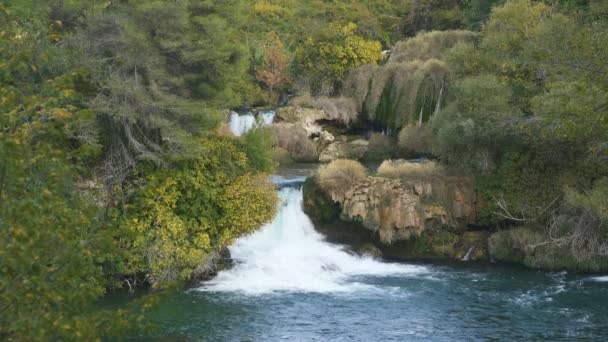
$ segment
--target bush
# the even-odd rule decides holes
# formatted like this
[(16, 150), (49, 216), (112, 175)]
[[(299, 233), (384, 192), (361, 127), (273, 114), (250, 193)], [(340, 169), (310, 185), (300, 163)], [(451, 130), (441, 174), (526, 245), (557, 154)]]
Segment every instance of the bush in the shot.
[(272, 147), (274, 138), (272, 132), (267, 127), (258, 127), (260, 128), (255, 128), (247, 132), (242, 138), (243, 142), (242, 149), (246, 153), (249, 164), (256, 170), (266, 173), (270, 173), (274, 172), (272, 161)]
[(418, 127), (414, 125), (407, 125), (401, 129), (398, 138), (398, 146), (407, 152), (411, 152), (420, 155), (431, 155), (432, 138), (433, 139), (432, 133), (427, 126)]
[(356, 161), (344, 159), (337, 159), (326, 165), (319, 167), (319, 184), (323, 190), (331, 196), (332, 200), (339, 202), (343, 201), (344, 195), (352, 186), (356, 182), (365, 178), (366, 173), (363, 165)]
[[(273, 218), (278, 200), (275, 187), (269, 183), (266, 175), (256, 172), (246, 154), (240, 150), (240, 143), (236, 138), (210, 137), (199, 140), (204, 151), (197, 159), (182, 162), (169, 169), (153, 169), (130, 186), (127, 192), (133, 196), (125, 207), (126, 214), (119, 218), (122, 231), (119, 247), (124, 251), (124, 260), (116, 266), (131, 284), (147, 282), (156, 288), (165, 286), (177, 281), (189, 281), (205, 275), (205, 267), (219, 249), (233, 243), (236, 238), (251, 233)], [(114, 215), (123, 215), (119, 211)]]
[(365, 156), (365, 160), (383, 160), (391, 158), (393, 156), (395, 148), (393, 139), (391, 137), (378, 133), (373, 133), (370, 138), (369, 141), (368, 149)]
[(418, 178), (439, 176), (443, 174), (443, 169), (440, 165), (433, 161), (429, 161), (416, 163), (399, 160), (386, 160), (378, 167), (378, 174), (381, 176), (391, 178)]
[(307, 107), (312, 108), (313, 98), (309, 93), (304, 93), (304, 94), (294, 97), (288, 101), (289, 106), (303, 107)]
[(293, 161), (308, 162), (312, 162), (317, 161), (319, 156), (314, 143), (309, 139), (305, 130), (300, 126), (291, 124), (280, 123), (272, 125), (272, 129), (275, 140), (275, 148), (278, 147), (286, 150)]
[(474, 32), (462, 30), (452, 30), (448, 31), (434, 31), (421, 33), (412, 38), (397, 43), (391, 52), (388, 63), (398, 63), (417, 60), (441, 59), (447, 50), (459, 43), (472, 42), (479, 34)]
[(568, 245), (561, 244), (549, 235), (538, 230), (538, 228), (524, 227), (511, 228), (513, 229), (503, 230), (492, 234), (488, 241), (490, 255), (498, 261), (513, 263), (523, 264), (528, 267), (535, 268), (553, 270), (565, 270), (579, 272), (605, 272), (608, 268), (608, 259), (605, 255), (597, 253), (590, 255), (586, 258), (582, 259), (577, 256), (575, 251)]

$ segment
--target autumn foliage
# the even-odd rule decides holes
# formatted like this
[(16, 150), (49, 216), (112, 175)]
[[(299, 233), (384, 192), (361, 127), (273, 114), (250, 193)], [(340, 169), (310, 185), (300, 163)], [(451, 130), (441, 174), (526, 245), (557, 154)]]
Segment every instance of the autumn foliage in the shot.
[(262, 63), (255, 68), (255, 73), (256, 79), (266, 85), (270, 91), (272, 97), (274, 90), (286, 85), (289, 81), (288, 72), (289, 57), (284, 53), (284, 45), (275, 31), (268, 33), (266, 42), (264, 48), (264, 55)]

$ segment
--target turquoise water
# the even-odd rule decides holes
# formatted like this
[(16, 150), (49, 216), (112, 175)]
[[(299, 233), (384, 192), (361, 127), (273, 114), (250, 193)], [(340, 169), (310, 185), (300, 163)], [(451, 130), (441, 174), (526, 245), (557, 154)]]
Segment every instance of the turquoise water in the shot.
[[(605, 341), (608, 336), (608, 277), (593, 277), (563, 273), (550, 273), (503, 265), (460, 262), (439, 264), (419, 263), (390, 263), (354, 255), (347, 248), (326, 242), (301, 209), (302, 194), (295, 180), (308, 173), (290, 170), (274, 180), (285, 185), (280, 191), (282, 204), (274, 221), (252, 235), (240, 239), (230, 248), (235, 265), (212, 280), (176, 294), (165, 296), (149, 317), (157, 329), (152, 336), (140, 337), (136, 340), (181, 341), (483, 341), (487, 340), (514, 341)], [(117, 294), (107, 302), (121, 303), (129, 299)]]
[(368, 288), (339, 293), (282, 292), (252, 295), (235, 292), (205, 292), (190, 290), (163, 300), (151, 318), (159, 328), (157, 336), (160, 340), (205, 341), (369, 341), (527, 340), (567, 341), (571, 340), (602, 341), (608, 336), (608, 284), (562, 273), (546, 273), (505, 266), (469, 264), (423, 265), (429, 272), (410, 275), (374, 277), (356, 277), (350, 280), (372, 286)]

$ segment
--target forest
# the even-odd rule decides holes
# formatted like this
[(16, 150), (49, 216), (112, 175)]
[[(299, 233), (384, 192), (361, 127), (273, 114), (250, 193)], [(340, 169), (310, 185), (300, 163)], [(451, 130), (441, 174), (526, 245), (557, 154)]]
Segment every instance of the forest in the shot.
[[(254, 129), (237, 138), (225, 127), (229, 110), (255, 107), (274, 108), (286, 100), (299, 106), (326, 109), (347, 131), (371, 130), (391, 133), (370, 139), (370, 159), (422, 157), (434, 160), (446, 173), (474, 175), (482, 204), (477, 224), (497, 230), (524, 224), (526, 234), (516, 235), (507, 230), (496, 238), (512, 248), (531, 236), (548, 236), (549, 253), (573, 255), (559, 266), (575, 263), (583, 271), (608, 270), (608, 2), (599, 0), (3, 0), (0, 9), (0, 340), (20, 341), (109, 339), (147, 330), (146, 313), (153, 306), (157, 295), (214, 275), (216, 262), (237, 238), (253, 232), (272, 220), (280, 203), (275, 186), (266, 181), (283, 160), (316, 161), (320, 158), (304, 134), (278, 129)], [(121, 310), (97, 305), (110, 292), (136, 290), (148, 293)], [(531, 260), (532, 266), (543, 266), (543, 260)]]

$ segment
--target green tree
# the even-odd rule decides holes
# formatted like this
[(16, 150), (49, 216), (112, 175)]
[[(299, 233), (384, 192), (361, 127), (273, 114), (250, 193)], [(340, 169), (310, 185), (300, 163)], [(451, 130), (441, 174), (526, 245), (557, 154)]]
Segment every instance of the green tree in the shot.
[(319, 89), (324, 88), (323, 83), (329, 81), (331, 89), (334, 82), (342, 80), (348, 71), (364, 64), (375, 63), (383, 59), (382, 51), (382, 47), (379, 41), (371, 40), (365, 38), (357, 33), (357, 25), (353, 23), (349, 23), (345, 25), (331, 24), (318, 38), (308, 38), (301, 49), (297, 53), (296, 61), (299, 68), (311, 78), (312, 82), (316, 84)]
[(170, 171), (163, 169), (147, 171), (128, 189), (134, 196), (125, 207), (126, 214), (116, 213), (121, 224), (124, 237), (121, 241), (121, 248), (126, 250), (127, 254), (120, 272), (128, 275), (128, 283), (134, 285), (148, 283), (156, 287), (163, 287), (176, 282), (190, 280), (205, 276), (211, 261), (218, 254), (220, 249), (230, 244), (238, 237), (252, 232), (274, 216), (277, 202), (276, 191), (264, 175), (255, 173), (259, 159), (252, 165), (246, 154), (241, 151), (238, 140), (228, 137), (213, 137), (200, 140), (204, 152), (196, 159), (176, 164)]

